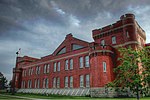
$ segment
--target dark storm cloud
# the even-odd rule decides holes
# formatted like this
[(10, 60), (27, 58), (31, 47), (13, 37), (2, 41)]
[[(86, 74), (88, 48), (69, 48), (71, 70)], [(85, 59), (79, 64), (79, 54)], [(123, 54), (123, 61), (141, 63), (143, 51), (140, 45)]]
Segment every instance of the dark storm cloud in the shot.
[(36, 57), (40, 57), (52, 53), (63, 40), (66, 34), (71, 33), (76, 37), (85, 40), (89, 41), (93, 41), (91, 37), (91, 33), (92, 29), (99, 28), (109, 24), (111, 24), (118, 20), (121, 15), (127, 13), (133, 13), (136, 15), (136, 19), (142, 27), (147, 33), (147, 42), (150, 42), (149, 38), (150, 28), (149, 24), (150, 14), (149, 16), (150, 8), (150, 0), (0, 0), (0, 58), (0, 71), (4, 72), (10, 79), (12, 73), (12, 69), (15, 65), (15, 53), (20, 47), (22, 50), (22, 55), (27, 55)]

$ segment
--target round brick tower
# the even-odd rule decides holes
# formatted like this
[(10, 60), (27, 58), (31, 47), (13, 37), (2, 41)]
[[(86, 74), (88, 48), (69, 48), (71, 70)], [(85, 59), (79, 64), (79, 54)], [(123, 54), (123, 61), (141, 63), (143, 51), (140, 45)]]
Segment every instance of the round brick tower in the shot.
[(91, 43), (90, 46), (90, 62), (91, 66), (90, 64), (91, 68), (91, 87), (104, 87), (105, 85), (113, 80), (114, 80), (113, 68), (115, 63), (113, 62), (116, 58), (115, 59), (113, 48), (111, 46), (107, 45), (100, 45), (96, 43)]

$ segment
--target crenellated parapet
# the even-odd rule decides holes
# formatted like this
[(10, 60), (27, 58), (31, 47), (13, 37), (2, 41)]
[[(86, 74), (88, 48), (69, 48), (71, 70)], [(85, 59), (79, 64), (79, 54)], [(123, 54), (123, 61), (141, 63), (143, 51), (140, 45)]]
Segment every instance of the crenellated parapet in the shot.
[[(111, 24), (99, 29), (92, 30), (92, 35), (94, 40), (107, 36), (111, 35), (118, 32), (122, 32), (125, 31), (128, 26), (134, 26), (135, 24), (135, 18), (134, 14), (124, 14), (126, 15), (122, 15), (120, 18), (120, 20), (112, 24)], [(133, 33), (133, 32), (134, 31), (130, 32)]]
[(109, 55), (114, 53), (114, 48), (112, 46), (108, 45), (101, 45), (97, 43), (93, 42), (89, 44), (90, 50), (89, 49), (90, 53), (89, 51), (90, 58), (91, 57), (99, 55)]

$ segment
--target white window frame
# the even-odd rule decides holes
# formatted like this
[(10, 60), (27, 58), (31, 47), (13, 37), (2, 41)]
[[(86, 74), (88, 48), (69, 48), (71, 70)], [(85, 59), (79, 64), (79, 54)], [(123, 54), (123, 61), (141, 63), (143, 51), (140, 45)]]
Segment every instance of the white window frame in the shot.
[(105, 61), (103, 61), (103, 72), (106, 72), (107, 70), (107, 65)]
[(86, 77), (86, 87), (90, 87), (90, 74), (87, 74)]
[(54, 72), (56, 72), (57, 68), (56, 69), (57, 65), (56, 67), (56, 61), (54, 64)]
[(80, 86), (81, 88), (84, 87), (84, 75), (80, 75)]
[(56, 88), (56, 78), (53, 78), (53, 88)]
[(101, 45), (104, 46), (105, 44), (105, 40), (103, 40), (105, 39), (101, 40)]
[(57, 81), (57, 88), (60, 88), (60, 78), (58, 76)]
[(44, 67), (44, 73), (46, 73), (47, 68), (47, 64), (45, 64)]
[(70, 88), (73, 88), (73, 76), (70, 76)]
[(57, 71), (60, 71), (60, 62), (58, 62), (57, 65)]
[(83, 68), (83, 57), (80, 57), (79, 60), (79, 64), (80, 68)]
[(37, 79), (37, 88), (40, 88), (40, 79)]
[(43, 82), (43, 88), (45, 88), (45, 81), (46, 79), (44, 77)]
[(116, 36), (112, 36), (112, 44), (116, 44)]
[(68, 62), (69, 64), (68, 60), (65, 60), (65, 70), (68, 70), (68, 64), (69, 66)]
[(49, 73), (50, 71), (50, 64), (47, 64), (47, 68), (46, 72)]
[(35, 79), (34, 84), (34, 88), (37, 88), (37, 79)]
[(73, 59), (70, 59), (70, 69), (73, 69)]
[(65, 88), (69, 87), (68, 86), (68, 76), (66, 76), (65, 79)]
[(48, 88), (49, 86), (49, 79), (47, 77), (45, 80), (45, 88)]
[(89, 56), (85, 56), (85, 67), (90, 67), (89, 58)]

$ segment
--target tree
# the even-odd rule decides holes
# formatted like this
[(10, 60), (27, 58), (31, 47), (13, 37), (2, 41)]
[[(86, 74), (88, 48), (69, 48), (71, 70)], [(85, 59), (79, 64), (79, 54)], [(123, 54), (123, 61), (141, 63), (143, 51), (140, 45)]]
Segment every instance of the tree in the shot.
[(7, 81), (6, 77), (2, 77), (0, 81), (1, 81), (1, 87), (2, 89), (6, 88), (7, 82)]
[(120, 48), (119, 50), (121, 57), (117, 59), (122, 63), (119, 66), (114, 69), (114, 71), (117, 75), (116, 74), (116, 79), (112, 82), (109, 83), (108, 86), (115, 87), (120, 87), (123, 91), (125, 88), (129, 88), (134, 94), (135, 92), (138, 100), (139, 100), (139, 94), (143, 94), (148, 95), (147, 93), (150, 91), (148, 91), (150, 80), (150, 51), (150, 47), (144, 47), (144, 48), (137, 50), (130, 48)]

